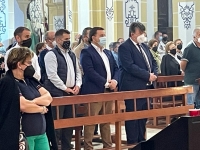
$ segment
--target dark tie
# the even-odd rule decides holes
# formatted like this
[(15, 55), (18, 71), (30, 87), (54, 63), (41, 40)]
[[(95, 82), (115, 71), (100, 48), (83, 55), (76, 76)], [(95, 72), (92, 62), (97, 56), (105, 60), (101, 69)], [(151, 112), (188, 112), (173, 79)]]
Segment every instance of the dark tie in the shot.
[(151, 73), (151, 68), (148, 60), (147, 59), (149, 58), (146, 58), (144, 53), (145, 53), (142, 49), (140, 45), (138, 43), (137, 45), (138, 47), (140, 52), (142, 55), (148, 69), (149, 73)]

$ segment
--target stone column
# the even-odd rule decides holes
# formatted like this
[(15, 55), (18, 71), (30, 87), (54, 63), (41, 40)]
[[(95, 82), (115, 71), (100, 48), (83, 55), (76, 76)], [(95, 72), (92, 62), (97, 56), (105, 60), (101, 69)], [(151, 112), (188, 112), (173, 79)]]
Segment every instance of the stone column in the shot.
[(90, 26), (93, 27), (97, 26), (99, 27), (103, 27), (106, 31), (105, 10), (105, 0), (90, 0)]
[(106, 0), (105, 5), (105, 9), (106, 9), (105, 13), (106, 19), (105, 17), (106, 21), (106, 33), (107, 41), (106, 45), (107, 43), (106, 47), (108, 50), (109, 46), (109, 45), (111, 42), (115, 42), (116, 41), (114, 37), (115, 30), (114, 27), (114, 16), (115, 18), (114, 12), (118, 10), (114, 10), (114, 0)]
[(124, 36), (123, 27), (124, 23), (123, 18), (123, 0), (114, 0), (114, 38), (116, 42), (118, 38), (123, 38)]
[(63, 2), (62, 0), (58, 0), (54, 2), (51, 0), (45, 5), (47, 5), (49, 12), (49, 30), (57, 30), (62, 28), (66, 28), (64, 26), (64, 9)]
[(72, 0), (72, 30), (71, 37), (71, 41), (74, 41), (75, 39), (75, 35), (78, 34), (78, 24), (79, 26), (78, 17), (78, 0)]
[(185, 47), (192, 41), (193, 37), (192, 33), (195, 27), (200, 27), (200, 19), (199, 21), (200, 10), (199, 5), (200, 7), (200, 1), (198, 0), (175, 0), (171, 1), (173, 2), (173, 38), (174, 40), (180, 38), (183, 42), (183, 47)]

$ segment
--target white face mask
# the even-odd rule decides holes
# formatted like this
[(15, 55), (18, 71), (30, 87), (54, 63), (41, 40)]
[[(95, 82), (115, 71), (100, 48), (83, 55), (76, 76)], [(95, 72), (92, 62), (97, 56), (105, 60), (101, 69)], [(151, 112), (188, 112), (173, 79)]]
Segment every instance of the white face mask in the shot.
[(200, 42), (200, 38), (199, 37), (197, 41), (198, 41), (199, 44)]
[(101, 40), (97, 43), (101, 46), (104, 47), (106, 44), (106, 37), (100, 37), (99, 40)]
[(55, 48), (56, 45), (56, 41), (53, 41), (52, 44)]
[(138, 35), (137, 40), (139, 44), (144, 43), (147, 38), (143, 35), (145, 34), (143, 34), (139, 36)]

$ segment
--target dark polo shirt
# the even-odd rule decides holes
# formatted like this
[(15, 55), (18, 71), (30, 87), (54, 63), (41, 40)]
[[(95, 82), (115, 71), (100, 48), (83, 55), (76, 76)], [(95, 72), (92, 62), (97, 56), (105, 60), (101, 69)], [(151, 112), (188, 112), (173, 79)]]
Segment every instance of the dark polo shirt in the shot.
[[(22, 116), (22, 130), (28, 138), (28, 136), (34, 136), (44, 134), (46, 131), (46, 122), (45, 117), (43, 114), (39, 113), (23, 113)], [(36, 98), (41, 96), (38, 90), (40, 87), (41, 89), (40, 83), (33, 79), (29, 79), (21, 80), (16, 79), (20, 91), (20, 95), (24, 96), (26, 99), (31, 101), (32, 100)]]
[(198, 82), (194, 81), (199, 78), (200, 78), (200, 48), (193, 42), (185, 48), (183, 55), (182, 60), (186, 60), (187, 61), (187, 65), (185, 69), (185, 73), (184, 80), (185, 84), (188, 85), (198, 84)]

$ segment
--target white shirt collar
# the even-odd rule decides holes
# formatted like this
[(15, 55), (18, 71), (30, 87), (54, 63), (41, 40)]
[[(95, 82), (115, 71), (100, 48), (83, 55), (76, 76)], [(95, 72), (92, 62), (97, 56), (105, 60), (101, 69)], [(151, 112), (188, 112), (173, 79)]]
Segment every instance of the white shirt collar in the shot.
[(137, 45), (137, 44), (141, 45), (138, 43), (137, 43), (130, 38), (130, 39), (136, 47)]
[(51, 50), (52, 48), (46, 44), (46, 49)]
[(101, 51), (101, 49), (97, 46), (95, 44), (91, 43), (91, 44), (97, 51), (101, 52), (104, 50), (106, 48), (103, 47), (102, 51)]

